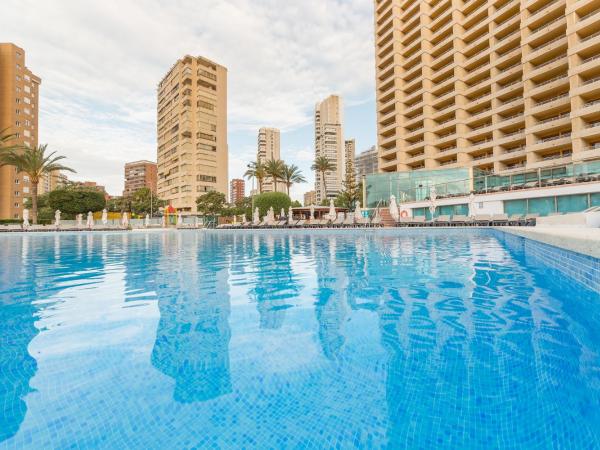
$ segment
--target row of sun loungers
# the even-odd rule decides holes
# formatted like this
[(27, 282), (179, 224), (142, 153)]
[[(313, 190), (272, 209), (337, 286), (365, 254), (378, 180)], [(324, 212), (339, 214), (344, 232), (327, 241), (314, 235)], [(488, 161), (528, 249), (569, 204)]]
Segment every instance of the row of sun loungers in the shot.
[(20, 224), (10, 224), (6, 225), (0, 225), (0, 232), (37, 232), (60, 231), (106, 231), (125, 230), (121, 225), (98, 225), (91, 228), (85, 227), (79, 227), (75, 225), (60, 225), (58, 228), (54, 225), (31, 225), (27, 227), (24, 227)]
[(309, 220), (295, 220), (290, 224), (287, 219), (276, 221), (270, 224), (265, 221), (263, 221), (258, 224), (254, 224), (250, 222), (235, 224), (224, 224), (217, 227), (219, 229), (272, 229), (295, 228), (301, 228), (305, 229), (312, 228), (361, 228), (382, 227), (381, 218), (376, 217), (371, 220), (367, 218), (357, 220), (353, 217), (348, 217), (344, 218), (338, 218), (333, 221), (323, 219)]
[(517, 215), (509, 216), (506, 214), (496, 214), (492, 215), (476, 215), (473, 217), (462, 215), (456, 215), (450, 216), (446, 215), (442, 215), (430, 220), (426, 220), (425, 216), (401, 218), (394, 224), (399, 227), (415, 227), (434, 226), (438, 227), (449, 226), (534, 226), (536, 222), (537, 214), (530, 214), (523, 216)]

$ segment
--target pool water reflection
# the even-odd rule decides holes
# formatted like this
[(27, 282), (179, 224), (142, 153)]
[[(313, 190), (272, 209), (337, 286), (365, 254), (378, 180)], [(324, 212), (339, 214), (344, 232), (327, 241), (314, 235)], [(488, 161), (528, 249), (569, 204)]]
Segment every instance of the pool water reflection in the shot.
[(0, 236), (0, 448), (240, 448), (299, 447), (488, 448), (547, 447), (587, 448), (600, 446), (600, 296), (565, 275), (557, 275), (523, 250), (519, 240), (491, 230), (398, 230), (391, 232), (339, 231), (295, 232), (169, 232)]

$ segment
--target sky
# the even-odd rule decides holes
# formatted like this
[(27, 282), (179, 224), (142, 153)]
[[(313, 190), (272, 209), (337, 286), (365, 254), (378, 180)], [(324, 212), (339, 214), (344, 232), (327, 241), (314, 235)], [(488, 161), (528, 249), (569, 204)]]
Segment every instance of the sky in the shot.
[(315, 103), (331, 94), (341, 95), (344, 103), (344, 137), (357, 139), (357, 154), (376, 143), (375, 85), (372, 0), (179, 0), (173, 1), (143, 0), (3, 0), (0, 41), (13, 43), (25, 49), (27, 67), (43, 79), (40, 91), (39, 142), (68, 157), (68, 164), (78, 172), (68, 176), (74, 180), (90, 180), (105, 185), (110, 195), (120, 195), (123, 188), (123, 163), (140, 159), (156, 160), (156, 86), (176, 60), (187, 54), (206, 57), (228, 68), (228, 118), (229, 178), (241, 178), (249, 161), (255, 160), (258, 129), (262, 126), (281, 128), (281, 159), (300, 166), (308, 183), (293, 186), (292, 197), (301, 201), (303, 192), (313, 189), (314, 175), (310, 170), (314, 154), (313, 112)]

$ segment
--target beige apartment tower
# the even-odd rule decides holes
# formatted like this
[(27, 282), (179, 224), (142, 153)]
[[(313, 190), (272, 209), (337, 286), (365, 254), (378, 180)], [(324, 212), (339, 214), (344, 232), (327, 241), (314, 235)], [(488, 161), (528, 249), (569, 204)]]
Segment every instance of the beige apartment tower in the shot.
[[(257, 160), (263, 164), (270, 160), (280, 160), (280, 130), (275, 128), (268, 128), (264, 127), (259, 129), (257, 144)], [(274, 192), (274, 185), (273, 181), (269, 176), (263, 181), (262, 190), (264, 192)], [(281, 192), (286, 192), (285, 186), (280, 182), (277, 187), (277, 190)]]
[[(343, 137), (343, 123), (341, 99), (336, 95), (331, 95), (324, 100), (316, 104), (314, 120), (315, 126), (315, 157), (323, 156), (329, 159), (335, 166), (336, 170), (325, 173), (325, 187), (320, 173), (315, 173), (315, 184), (316, 200), (318, 204), (325, 199), (335, 198), (342, 188), (342, 184), (345, 174), (345, 143)], [(327, 189), (324, 193), (324, 187)]]
[(227, 69), (205, 58), (186, 55), (176, 62), (159, 84), (158, 89), (158, 148), (157, 157), (158, 175), (157, 188), (159, 197), (167, 201), (180, 212), (197, 213), (195, 200), (206, 192), (215, 191), (228, 195), (227, 96)]
[[(0, 43), (0, 130), (7, 130), (6, 133), (14, 134), (15, 138), (9, 144), (20, 145), (34, 147), (38, 145), (38, 109), (40, 78), (35, 75), (26, 67), (24, 50), (11, 43)], [(24, 200), (29, 196), (31, 187), (28, 177), (22, 173), (17, 173), (15, 168), (11, 166), (2, 166), (0, 170), (0, 219), (14, 219), (22, 217), (23, 205)], [(41, 181), (39, 186), (40, 194), (51, 188), (52, 180), (48, 178)]]
[(557, 164), (600, 157), (600, 12), (600, 0), (424, 0), (375, 0), (376, 83), (379, 159), (379, 170), (384, 172), (464, 166), (495, 172), (540, 168)]

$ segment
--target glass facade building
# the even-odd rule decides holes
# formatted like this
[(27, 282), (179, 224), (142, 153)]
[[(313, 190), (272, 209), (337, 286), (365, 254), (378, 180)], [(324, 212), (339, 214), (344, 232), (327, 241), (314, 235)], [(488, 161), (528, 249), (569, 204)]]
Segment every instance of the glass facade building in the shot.
[(431, 187), (435, 185), (437, 196), (450, 196), (470, 193), (472, 189), (472, 168), (452, 168), (450, 169), (425, 170), (372, 174), (366, 176), (367, 207), (386, 206), (389, 202), (391, 194), (395, 196), (399, 202), (421, 201), (429, 198)]

